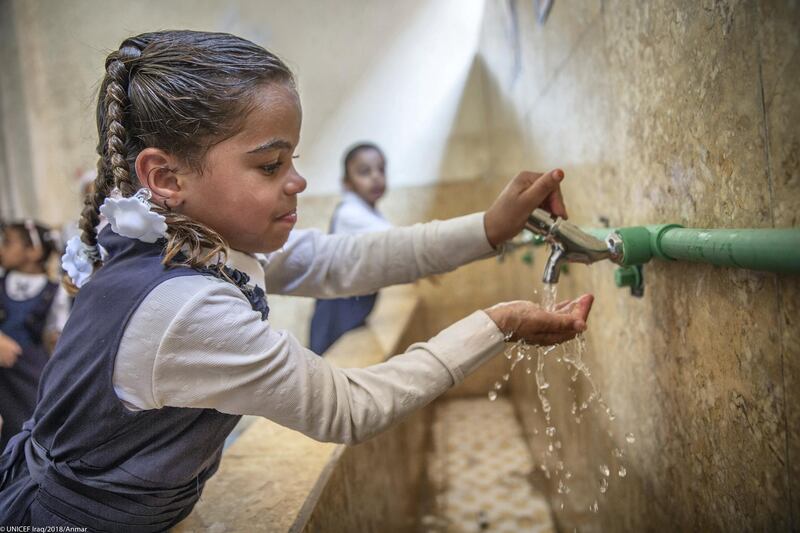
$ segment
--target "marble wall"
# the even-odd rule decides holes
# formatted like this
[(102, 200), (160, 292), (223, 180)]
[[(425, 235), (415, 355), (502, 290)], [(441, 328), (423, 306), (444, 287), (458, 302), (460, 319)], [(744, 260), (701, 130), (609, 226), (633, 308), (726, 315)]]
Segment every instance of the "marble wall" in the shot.
[[(573, 222), (596, 227), (605, 218), (613, 225), (674, 222), (690, 227), (797, 227), (800, 204), (800, 8), (797, 2), (743, 1), (669, 1), (641, 2), (557, 0), (544, 26), (536, 22), (531, 1), (496, 1), (487, 3), (481, 49), (491, 146), (491, 174), (499, 177), (521, 167), (542, 168), (560, 166), (567, 172), (564, 188)], [(613, 265), (573, 266), (558, 287), (563, 296), (592, 291), (597, 298), (590, 324), (586, 361), (616, 420), (595, 414), (578, 425), (569, 411), (574, 397), (588, 393), (583, 381), (570, 391), (568, 375), (550, 360), (547, 367), (553, 412), (563, 446), (557, 453), (574, 473), (573, 490), (563, 497), (551, 487), (557, 521), (564, 530), (794, 530), (800, 523), (798, 380), (800, 376), (799, 278), (701, 265), (657, 262), (645, 266), (645, 296), (639, 299), (613, 285)], [(513, 395), (535, 456), (544, 445), (535, 386), (527, 374), (515, 375)], [(628, 473), (624, 480), (612, 474), (608, 493), (599, 493), (600, 464), (613, 464), (611, 449), (624, 446), (627, 431), (637, 436), (624, 461)], [(600, 507), (596, 515), (587, 508), (596, 497)]]

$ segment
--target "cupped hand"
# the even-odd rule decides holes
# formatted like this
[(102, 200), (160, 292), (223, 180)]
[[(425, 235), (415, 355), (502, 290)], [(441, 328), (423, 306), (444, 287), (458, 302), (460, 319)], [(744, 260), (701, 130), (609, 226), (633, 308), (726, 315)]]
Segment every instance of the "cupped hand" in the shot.
[(528, 217), (535, 208), (542, 208), (555, 215), (567, 219), (566, 209), (560, 189), (560, 183), (564, 177), (564, 172), (560, 169), (555, 169), (543, 174), (536, 172), (520, 172), (504, 189), (486, 212), (484, 218), (484, 228), (490, 244), (495, 248), (518, 234), (524, 227)]
[(588, 293), (574, 300), (562, 302), (556, 306), (554, 311), (547, 311), (537, 304), (529, 301), (516, 301), (501, 303), (484, 310), (504, 334), (509, 335), (508, 341), (523, 340), (529, 344), (540, 345), (552, 345), (561, 343), (571, 339), (586, 329), (587, 319), (593, 303), (594, 297)]

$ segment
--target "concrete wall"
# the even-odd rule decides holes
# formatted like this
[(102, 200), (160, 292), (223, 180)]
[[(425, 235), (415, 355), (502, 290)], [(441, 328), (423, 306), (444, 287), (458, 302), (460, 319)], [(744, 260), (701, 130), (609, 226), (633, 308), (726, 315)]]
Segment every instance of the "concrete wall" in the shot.
[[(426, 490), (426, 455), (429, 445), (431, 420), (433, 408), (429, 405), (414, 413), (387, 431), (361, 444), (345, 447), (314, 504), (306, 518), (302, 511), (296, 523), (305, 533), (359, 531), (384, 531), (413, 533), (419, 530), (419, 520)], [(391, 353), (426, 338), (427, 332), (424, 316), (416, 314), (410, 318), (395, 347), (388, 348)], [(342, 338), (341, 344), (333, 349), (334, 359), (354, 345), (354, 333)], [(372, 331), (380, 331), (381, 327), (372, 325)]]
[[(492, 175), (499, 177), (521, 167), (544, 168), (563, 166), (567, 176), (564, 187), (573, 221), (596, 227), (603, 216), (613, 225), (672, 222), (691, 227), (797, 227), (800, 204), (800, 6), (797, 2), (675, 1), (638, 2), (557, 0), (545, 26), (537, 24), (529, 1), (488, 2), (480, 55), (486, 70)], [(571, 392), (568, 377), (551, 361), (547, 364), (555, 420), (563, 445), (560, 455), (575, 474), (571, 493), (562, 498), (553, 491), (554, 511), (563, 530), (794, 530), (799, 525), (800, 402), (796, 391), (800, 373), (800, 278), (700, 265), (655, 263), (645, 266), (646, 294), (639, 300), (613, 285), (613, 265), (573, 266), (558, 287), (562, 296), (592, 291), (597, 298), (589, 330), (587, 363), (617, 420), (595, 415), (578, 426), (569, 411), (574, 394), (586, 394), (585, 386)], [(514, 397), (535, 455), (542, 451), (542, 423), (533, 409), (539, 404), (530, 377), (520, 372), (514, 380)], [(636, 444), (628, 446), (627, 478), (612, 477), (609, 492), (600, 495), (598, 466), (612, 463), (611, 449), (625, 446), (624, 433), (634, 432)], [(598, 515), (587, 511), (595, 497), (600, 502)]]

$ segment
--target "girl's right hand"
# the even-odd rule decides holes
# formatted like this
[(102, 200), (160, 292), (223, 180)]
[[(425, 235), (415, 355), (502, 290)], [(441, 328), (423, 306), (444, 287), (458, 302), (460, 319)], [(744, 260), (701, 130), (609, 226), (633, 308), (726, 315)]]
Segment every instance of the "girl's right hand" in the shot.
[(538, 345), (552, 345), (561, 343), (571, 339), (586, 329), (586, 324), (594, 297), (588, 293), (574, 300), (562, 302), (556, 306), (554, 311), (547, 311), (537, 304), (529, 301), (516, 301), (501, 303), (484, 310), (503, 333), (510, 336), (507, 341), (523, 340), (529, 344)]
[(15, 365), (18, 358), (22, 352), (20, 345), (12, 338), (0, 332), (0, 367), (9, 368), (13, 367)]

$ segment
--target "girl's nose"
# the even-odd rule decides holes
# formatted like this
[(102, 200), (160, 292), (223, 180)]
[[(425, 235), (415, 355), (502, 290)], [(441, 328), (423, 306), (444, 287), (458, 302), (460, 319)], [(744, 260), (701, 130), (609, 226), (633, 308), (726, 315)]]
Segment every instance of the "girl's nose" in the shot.
[(306, 189), (307, 185), (307, 180), (294, 170), (289, 177), (285, 186), (285, 190), (286, 194), (291, 195), (296, 195), (302, 192)]

